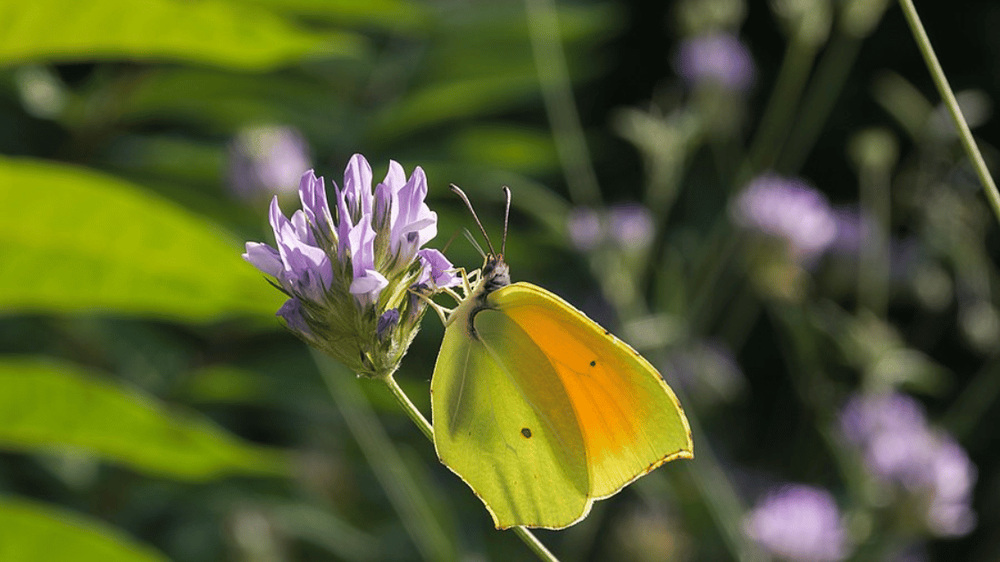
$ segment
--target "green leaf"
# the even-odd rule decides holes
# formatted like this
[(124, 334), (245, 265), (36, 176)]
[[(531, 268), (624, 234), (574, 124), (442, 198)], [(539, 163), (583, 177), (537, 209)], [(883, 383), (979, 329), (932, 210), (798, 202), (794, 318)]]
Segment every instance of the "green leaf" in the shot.
[(82, 452), (150, 474), (188, 480), (204, 480), (226, 474), (283, 475), (287, 472), (287, 458), (283, 452), (247, 443), (226, 432), (207, 419), (193, 413), (184, 413), (136, 390), (129, 389), (85, 372), (73, 365), (32, 358), (5, 358), (0, 364), (0, 441), (0, 449), (25, 452), (62, 451)]
[(449, 142), (453, 154), (465, 161), (508, 171), (540, 175), (551, 173), (558, 169), (560, 163), (550, 131), (499, 124), (483, 124), (475, 125), (456, 131)]
[(100, 60), (181, 61), (252, 70), (264, 70), (308, 57), (353, 56), (359, 53), (362, 44), (359, 36), (343, 33), (315, 33), (296, 28), (271, 12), (251, 5), (215, 0), (184, 1), (176, 0), (146, 0), (136, 3), (125, 0), (37, 0), (30, 2), (0, 2), (0, 66), (47, 61), (55, 62)]
[(333, 22), (345, 25), (371, 27), (385, 30), (392, 33), (423, 31), (432, 19), (430, 11), (424, 4), (405, 0), (368, 0), (361, 2), (354, 0), (245, 0), (251, 3), (265, 6), (277, 12), (308, 16), (312, 20), (319, 20)]
[(434, 84), (412, 92), (397, 104), (389, 107), (376, 115), (370, 134), (373, 143), (387, 142), (412, 133), (416, 130), (449, 121), (471, 118), (493, 113), (519, 105), (538, 96), (537, 78), (534, 74), (518, 76), (505, 74), (478, 78), (460, 79)]
[(168, 560), (163, 554), (126, 536), (123, 532), (98, 520), (63, 509), (36, 502), (0, 496), (0, 560), (24, 562), (46, 562), (54, 560), (72, 560), (76, 562), (103, 562), (107, 561), (126, 562), (155, 562)]
[(156, 316), (184, 320), (206, 320), (223, 316), (250, 314), (271, 317), (280, 305), (283, 296), (266, 283), (263, 276), (241, 259), (242, 245), (212, 223), (122, 180), (81, 168), (36, 160), (0, 158), (0, 206), (7, 213), (0, 226), (0, 309), (6, 313), (99, 311)]

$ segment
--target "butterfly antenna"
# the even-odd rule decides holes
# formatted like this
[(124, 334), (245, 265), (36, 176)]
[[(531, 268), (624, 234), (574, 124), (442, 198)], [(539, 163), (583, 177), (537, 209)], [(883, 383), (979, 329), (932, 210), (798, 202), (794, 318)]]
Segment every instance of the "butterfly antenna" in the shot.
[(486, 253), (482, 248), (478, 241), (476, 241), (474, 237), (468, 229), (462, 229), (465, 236), (481, 256), (484, 258), (486, 257)]
[(442, 247), (441, 252), (443, 253), (447, 252), (450, 246), (454, 241), (459, 234), (459, 230), (455, 230), (450, 237), (444, 246)]
[(506, 196), (506, 201), (503, 234), (501, 245), (501, 256), (505, 255), (505, 247), (508, 230), (508, 224), (511, 201), (511, 191), (509, 187), (505, 185), (502, 188)]
[(455, 184), (451, 184), (452, 191), (456, 193), (463, 200), (483, 234), (492, 255), (497, 255), (494, 249), (487, 233), (476, 213), (470, 201), (464, 192)]

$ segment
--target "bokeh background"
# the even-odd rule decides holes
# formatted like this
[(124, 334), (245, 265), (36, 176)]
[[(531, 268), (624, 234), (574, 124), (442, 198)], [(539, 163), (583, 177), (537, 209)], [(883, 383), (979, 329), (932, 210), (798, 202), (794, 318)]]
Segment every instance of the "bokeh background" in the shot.
[[(426, 169), (439, 222), (437, 245), (458, 265), (475, 268), (482, 260), (460, 233), (473, 223), (447, 184), (462, 185), (494, 237), (502, 231), (502, 184), (515, 194), (506, 254), (514, 275), (557, 292), (641, 350), (678, 392), (694, 427), (696, 459), (668, 464), (597, 506), (585, 521), (566, 531), (537, 533), (555, 554), (569, 560), (997, 560), (1000, 554), (1000, 503), (997, 227), (897, 5), (889, 0), (681, 0), (668, 2), (390, 0), (4, 1), (0, 1), (0, 484), (0, 560), (505, 560), (532, 556), (512, 534), (495, 531), (477, 498), (448, 470), (384, 388), (315, 357), (273, 317), (282, 297), (240, 256), (243, 240), (272, 242), (265, 207), (274, 194), (291, 213), (299, 175), (309, 167), (337, 183), (351, 154), (365, 153), (380, 179), (390, 159)], [(1000, 6), (983, 0), (917, 4), (988, 162), (996, 162)], [(428, 383), (443, 329), (431, 314), (396, 377), (420, 408), (429, 415)]]

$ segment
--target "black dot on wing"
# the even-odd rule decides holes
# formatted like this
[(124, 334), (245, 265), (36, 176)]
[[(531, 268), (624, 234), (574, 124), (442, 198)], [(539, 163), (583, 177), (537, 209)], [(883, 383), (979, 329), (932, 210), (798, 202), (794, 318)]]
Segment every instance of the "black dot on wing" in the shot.
[(593, 360), (590, 362), (590, 366), (592, 367), (596, 366), (596, 362), (597, 361)]
[(525, 427), (521, 429), (520, 433), (521, 433), (523, 437), (527, 438), (531, 438), (532, 437), (532, 433), (530, 429), (526, 427)]

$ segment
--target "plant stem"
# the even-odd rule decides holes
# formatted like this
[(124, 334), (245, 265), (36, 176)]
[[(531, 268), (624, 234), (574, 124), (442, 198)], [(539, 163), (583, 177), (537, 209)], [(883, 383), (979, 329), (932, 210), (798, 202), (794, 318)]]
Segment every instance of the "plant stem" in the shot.
[(817, 53), (817, 45), (796, 36), (788, 44), (775, 85), (748, 151), (749, 155), (733, 187), (738, 187), (751, 176), (773, 167), (777, 157), (785, 143), (791, 121), (795, 114)]
[(379, 420), (357, 387), (357, 382), (343, 370), (335, 367), (329, 359), (313, 350), (313, 357), (333, 400), (391, 503), (398, 513), (407, 532), (413, 540), (422, 558), (429, 560), (451, 559), (456, 556), (454, 543), (446, 534), (423, 492), (389, 438)]
[(383, 379), (386, 384), (404, 410), (413, 422), (420, 429), (427, 439), (433, 442), (433, 428), (429, 422), (410, 400), (395, 380), (393, 376), (389, 375)]
[[(432, 426), (420, 411), (412, 402), (391, 375), (382, 379), (396, 398), (400, 405), (410, 418), (420, 429), (427, 439), (433, 443), (433, 430)], [(558, 560), (529, 530), (523, 527), (513, 527), (513, 531), (541, 560), (558, 562)]]
[(577, 205), (597, 206), (601, 201), (601, 194), (577, 110), (560, 37), (557, 12), (553, 0), (525, 0), (528, 28), (543, 98), (557, 150), (564, 172), (571, 201)]
[(860, 206), (861, 211), (859, 228), (867, 240), (859, 248), (857, 275), (857, 309), (867, 309), (881, 318), (886, 318), (890, 294), (891, 251), (890, 245), (891, 225), (891, 188), (892, 172), (895, 161), (895, 153), (890, 157), (874, 157), (875, 145), (879, 147), (878, 152), (893, 152), (892, 141), (872, 136), (873, 132), (865, 132), (855, 139)]
[(862, 38), (839, 33), (832, 40), (819, 61), (815, 75), (803, 97), (800, 113), (789, 136), (786, 150), (778, 161), (778, 169), (784, 173), (795, 175), (799, 172), (814, 146), (826, 123), (860, 51)]
[(996, 217), (1000, 222), (1000, 195), (959, 106), (916, 10), (912, 0), (899, 0), (900, 5), (934, 82), (950, 113), (964, 148), (973, 165), (985, 191), (988, 200)]

